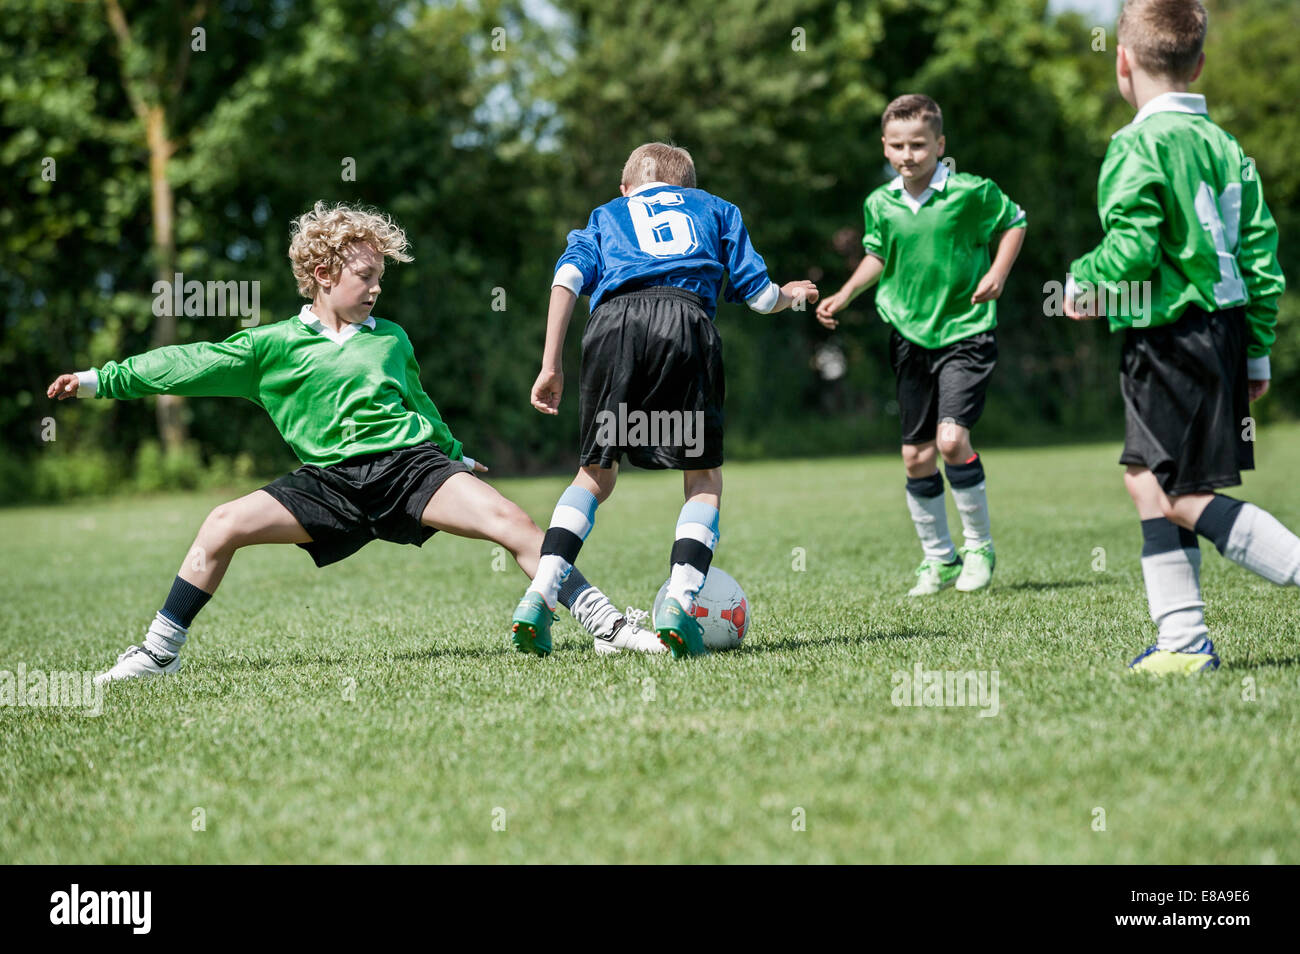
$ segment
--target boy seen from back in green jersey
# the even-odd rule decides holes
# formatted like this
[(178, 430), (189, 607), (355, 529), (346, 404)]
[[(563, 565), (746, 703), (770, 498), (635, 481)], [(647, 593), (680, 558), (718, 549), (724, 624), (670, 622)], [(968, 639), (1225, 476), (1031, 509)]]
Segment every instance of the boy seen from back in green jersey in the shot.
[(1207, 634), (1199, 583), (1200, 553), (1196, 534), (1208, 537), (1225, 557), (1280, 585), (1300, 583), (1300, 540), (1263, 509), (1216, 492), (1241, 483), (1240, 471), (1253, 469), (1253, 430), (1248, 405), (1268, 390), (1270, 349), (1284, 280), (1276, 258), (1278, 231), (1263, 199), (1259, 175), (1237, 141), (1209, 119), (1204, 97), (1187, 91), (1202, 71), (1208, 17), (1199, 0), (1127, 0), (1117, 24), (1116, 76), (1121, 95), (1138, 112), (1132, 122), (1113, 136), (1100, 173), (1097, 204), (1106, 235), (1098, 247), (1072, 263), (1065, 299), (1070, 317), (1090, 318), (1104, 311), (1113, 331), (1124, 331), (1120, 381), (1126, 410), (1125, 481), (1143, 527), (1142, 569), (1158, 641), (1129, 663), (1132, 670), (1156, 673), (1191, 673), (1216, 668), (1220, 661)]

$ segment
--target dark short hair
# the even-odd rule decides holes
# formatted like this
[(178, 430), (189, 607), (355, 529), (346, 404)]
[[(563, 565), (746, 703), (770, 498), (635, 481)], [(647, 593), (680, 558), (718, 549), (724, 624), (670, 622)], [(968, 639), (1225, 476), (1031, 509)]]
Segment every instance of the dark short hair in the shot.
[(882, 133), (889, 122), (896, 120), (910, 120), (920, 118), (924, 119), (936, 136), (943, 134), (942, 112), (937, 102), (928, 96), (920, 94), (907, 94), (898, 97), (891, 102), (883, 113), (881, 123)]

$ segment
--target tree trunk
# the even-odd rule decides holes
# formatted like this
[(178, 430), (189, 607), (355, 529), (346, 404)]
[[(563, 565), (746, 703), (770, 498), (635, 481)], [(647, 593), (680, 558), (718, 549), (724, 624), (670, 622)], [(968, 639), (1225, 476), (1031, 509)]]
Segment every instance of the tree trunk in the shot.
[[(174, 228), (174, 198), (167, 172), (167, 166), (174, 147), (168, 136), (165, 110), (161, 105), (153, 104), (147, 109), (146, 124), (149, 151), (154, 255), (157, 280), (171, 284), (174, 279), (176, 256)], [(184, 414), (184, 400), (181, 396), (164, 394), (157, 397), (156, 416), (160, 441), (166, 450), (178, 449), (189, 436)], [(177, 317), (169, 312), (156, 318), (152, 343), (154, 348), (175, 344), (177, 337)]]

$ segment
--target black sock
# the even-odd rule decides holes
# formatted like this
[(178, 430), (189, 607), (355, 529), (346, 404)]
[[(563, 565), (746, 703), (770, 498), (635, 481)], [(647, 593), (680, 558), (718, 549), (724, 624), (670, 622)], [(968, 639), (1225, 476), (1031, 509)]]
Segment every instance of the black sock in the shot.
[(185, 629), (189, 628), (194, 618), (210, 599), (211, 595), (178, 576), (174, 580), (171, 590), (160, 612), (177, 625)]
[(1212, 541), (1222, 555), (1228, 543), (1231, 531), (1244, 502), (1226, 495), (1214, 494), (1211, 500), (1196, 523), (1195, 532)]

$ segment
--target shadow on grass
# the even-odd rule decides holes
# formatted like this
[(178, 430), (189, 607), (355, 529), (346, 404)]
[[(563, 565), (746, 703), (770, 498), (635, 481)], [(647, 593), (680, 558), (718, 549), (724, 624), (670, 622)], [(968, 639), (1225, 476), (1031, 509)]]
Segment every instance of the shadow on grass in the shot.
[(884, 633), (865, 633), (807, 638), (789, 637), (773, 640), (764, 640), (746, 645), (742, 651), (746, 653), (766, 653), (834, 646), (842, 646), (890, 640), (911, 640), (949, 637), (949, 633), (926, 630), (907, 629)]
[(226, 670), (261, 671), (303, 666), (317, 666), (330, 667), (344, 665), (354, 665), (359, 662), (414, 661), (442, 658), (455, 659), (474, 659), (517, 654), (508, 646), (486, 646), (476, 649), (460, 647), (432, 647), (425, 649), (390, 652), (359, 646), (356, 653), (314, 654), (299, 651), (283, 655), (255, 658), (240, 654), (204, 659), (205, 664), (215, 669)]
[(1093, 580), (1037, 581), (1023, 581), (1007, 585), (999, 585), (991, 592), (1002, 591), (1040, 591), (1083, 587), (1116, 586), (1121, 582), (1117, 579), (1099, 579)]
[(1248, 670), (1276, 667), (1290, 667), (1300, 664), (1300, 657), (1293, 656), (1282, 658), (1268, 657), (1224, 665), (1223, 669), (1227, 671)]

